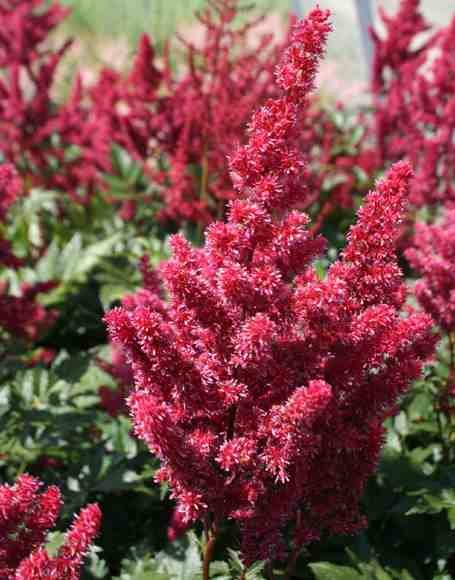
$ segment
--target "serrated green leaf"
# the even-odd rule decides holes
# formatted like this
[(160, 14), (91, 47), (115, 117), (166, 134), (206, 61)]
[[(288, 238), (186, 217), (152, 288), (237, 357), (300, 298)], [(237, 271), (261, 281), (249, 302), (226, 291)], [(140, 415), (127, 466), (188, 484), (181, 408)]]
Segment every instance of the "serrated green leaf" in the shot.
[(44, 281), (56, 279), (59, 279), (60, 274), (59, 267), (59, 263), (60, 253), (58, 243), (55, 239), (49, 245), (43, 257), (38, 262), (35, 267), (36, 274), (39, 281)]
[(126, 559), (122, 561), (122, 570), (120, 576), (116, 576), (113, 580), (169, 580), (169, 576), (167, 574), (163, 574), (157, 571), (157, 565), (154, 559), (150, 556), (145, 556), (134, 560)]
[(362, 575), (358, 573), (355, 569), (350, 567), (331, 564), (327, 562), (320, 562), (318, 563), (308, 564), (317, 580), (362, 580)]

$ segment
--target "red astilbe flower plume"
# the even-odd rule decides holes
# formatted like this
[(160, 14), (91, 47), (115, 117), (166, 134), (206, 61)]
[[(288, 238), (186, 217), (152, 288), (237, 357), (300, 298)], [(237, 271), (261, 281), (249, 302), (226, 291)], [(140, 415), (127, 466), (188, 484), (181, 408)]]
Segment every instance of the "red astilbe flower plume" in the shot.
[(3, 0), (0, 7), (1, 28), (0, 33), (0, 67), (10, 66), (10, 64), (23, 65), (27, 67), (32, 67), (36, 60), (46, 52), (42, 47), (42, 43), (46, 40), (50, 32), (67, 16), (69, 9), (62, 6), (57, 2), (53, 2), (46, 10), (36, 10), (43, 7), (43, 0)]
[[(113, 140), (112, 128), (109, 123), (107, 117), (100, 112), (93, 103), (87, 99), (87, 92), (83, 86), (81, 78), (78, 76), (75, 81), (69, 98), (66, 102), (60, 105), (53, 116), (36, 131), (37, 142), (46, 144), (41, 151), (44, 165), (58, 167), (57, 171), (47, 171), (44, 176), (46, 187), (55, 189), (68, 193), (73, 200), (83, 204), (88, 203), (94, 193), (104, 186), (104, 173), (112, 172), (111, 151)], [(67, 154), (72, 149), (74, 154)]]
[(50, 4), (42, 0), (7, 0), (0, 5), (0, 66), (4, 73), (0, 82), (0, 150), (7, 159), (19, 168), (27, 188), (36, 186), (65, 191), (77, 202), (86, 203), (95, 191), (103, 185), (103, 173), (111, 170), (110, 150), (113, 140), (112, 129), (105, 116), (101, 115), (93, 103), (86, 105), (87, 95), (78, 76), (68, 101), (64, 104), (56, 103), (52, 96), (56, 73), (61, 60), (72, 42), (68, 41), (56, 50), (49, 48), (49, 34), (68, 16), (69, 10), (56, 2)]
[(432, 225), (421, 223), (416, 223), (413, 246), (404, 253), (412, 266), (420, 276), (415, 285), (414, 291), (417, 298), (425, 311), (429, 313), (444, 333), (455, 333), (455, 210), (448, 210), (441, 221)]
[(51, 95), (57, 69), (61, 60), (72, 42), (66, 41), (58, 50), (50, 49), (48, 40), (55, 27), (67, 17), (69, 10), (56, 2), (48, 3), (43, 0), (6, 0), (0, 4), (0, 64), (3, 74), (0, 83), (0, 149), (5, 158), (19, 168), (27, 189), (36, 186), (66, 191), (75, 201), (86, 202), (94, 191), (101, 183), (101, 172), (110, 170), (110, 148), (112, 139), (105, 121), (82, 106), (83, 93), (81, 84), (77, 78), (71, 97), (64, 105), (57, 104)]
[(447, 337), (449, 375), (445, 383), (440, 389), (438, 397), (438, 407), (449, 419), (455, 415), (455, 291), (455, 209), (445, 211), (441, 219), (433, 224), (417, 223), (415, 227), (415, 234), (411, 246), (405, 252), (406, 257), (416, 272), (420, 276), (414, 287), (414, 293), (423, 310), (432, 316), (440, 331), (440, 335)]
[(51, 32), (68, 14), (68, 9), (63, 7), (57, 1), (46, 7), (44, 0), (5, 0), (0, 7), (0, 67), (5, 70), (0, 85), (0, 150), (7, 159), (24, 169), (28, 177), (38, 179), (41, 170), (45, 170), (47, 165), (41, 141), (36, 136), (53, 115), (53, 107), (50, 92), (57, 66), (70, 43), (66, 43), (57, 51), (49, 51), (43, 44)]
[(170, 166), (168, 177), (171, 183), (164, 191), (164, 205), (161, 217), (179, 221), (191, 221), (206, 224), (223, 214), (226, 201), (233, 198), (234, 194), (225, 160), (227, 155), (231, 154), (236, 143), (243, 141), (244, 130), (254, 108), (276, 93), (273, 78), (273, 72), (281, 46), (268, 34), (259, 34), (258, 27), (263, 19), (250, 18), (240, 26), (235, 25), (235, 19), (241, 9), (240, 0), (210, 0), (206, 9), (196, 16), (204, 33), (199, 45), (182, 39), (185, 49), (185, 64), (182, 72), (166, 81), (167, 95), (161, 102), (162, 130), (158, 137), (161, 149), (165, 154)]
[(423, 42), (420, 36), (431, 28), (420, 13), (420, 0), (402, 0), (399, 11), (393, 18), (383, 14), (382, 18), (386, 26), (386, 35), (381, 39), (377, 33), (373, 35), (376, 49), (374, 73), (372, 88), (375, 99), (374, 123), (379, 157), (382, 165), (404, 158), (408, 159), (415, 169), (415, 176), (411, 188), (411, 203), (418, 207), (440, 203), (453, 205), (455, 201), (454, 179), (455, 151), (453, 136), (455, 128), (455, 106), (453, 96), (455, 89), (455, 17), (447, 27), (431, 32), (430, 38)]
[(82, 562), (94, 538), (98, 534), (101, 517), (101, 512), (96, 504), (89, 505), (81, 511), (67, 535), (64, 544), (54, 558), (50, 557), (43, 546), (48, 532), (53, 528), (60, 512), (62, 502), (58, 487), (52, 486), (41, 492), (43, 484), (37, 479), (26, 474), (19, 477), (13, 486), (6, 485), (0, 486), (0, 580), (48, 580), (52, 578), (56, 580), (78, 580)]
[[(104, 68), (93, 86), (84, 86), (81, 76), (77, 75), (69, 99), (57, 107), (54, 115), (36, 131), (36, 142), (45, 144), (41, 151), (44, 162), (51, 168), (58, 166), (58, 170), (48, 171), (45, 176), (46, 186), (67, 192), (75, 202), (87, 204), (96, 192), (107, 190), (106, 175), (114, 172), (111, 153), (114, 145), (122, 148), (143, 165), (150, 154), (149, 142), (162, 130), (163, 120), (159, 113), (160, 101), (157, 95), (162, 75), (154, 64), (155, 54), (150, 40), (145, 34), (141, 39), (130, 73), (124, 77), (111, 68)], [(125, 219), (134, 215), (134, 201), (128, 201), (119, 215)], [(116, 203), (115, 199), (110, 199), (111, 203)]]
[(394, 82), (396, 78), (387, 78), (386, 70), (395, 75), (400, 75), (401, 67), (410, 62), (419, 62), (419, 57), (428, 45), (416, 47), (415, 42), (418, 35), (430, 29), (430, 25), (426, 21), (420, 11), (420, 0), (401, 0), (399, 8), (395, 16), (389, 16), (382, 7), (379, 7), (380, 16), (385, 29), (385, 37), (381, 38), (375, 30), (371, 31), (376, 48), (373, 69), (373, 85), (377, 92), (384, 91), (386, 81)]
[(239, 197), (231, 203), (226, 223), (217, 222), (207, 228), (205, 245), (197, 250), (179, 235), (172, 239), (173, 256), (161, 269), (169, 300), (166, 313), (149, 306), (114, 309), (105, 316), (113, 343), (123, 348), (135, 376), (135, 386), (128, 400), (137, 433), (162, 462), (159, 479), (169, 482), (184, 522), (202, 519), (213, 530), (224, 517), (238, 521), (242, 534), (242, 549), (246, 560), (285, 558), (287, 548), (282, 534), (288, 523), (294, 522), (293, 550), (298, 553), (304, 544), (317, 539), (322, 532), (354, 532), (363, 522), (357, 507), (365, 482), (375, 467), (383, 436), (382, 421), (394, 407), (397, 398), (419, 374), (423, 360), (432, 353), (431, 322), (425, 314), (400, 315), (404, 292), (395, 252), (399, 223), (403, 216), (411, 171), (407, 165), (398, 163), (365, 202), (341, 260), (333, 265), (324, 280), (318, 279), (312, 260), (324, 250), (324, 240), (310, 236), (307, 216), (290, 208), (305, 199), (305, 161), (292, 146), (299, 119), (306, 107), (329, 30), (328, 12), (317, 9), (294, 27), (290, 43), (275, 74), (283, 96), (269, 101), (255, 114), (249, 128), (249, 142), (231, 158), (231, 169)]
[(407, 155), (415, 168), (416, 174), (413, 184), (411, 201), (416, 206), (441, 204), (455, 208), (455, 145), (453, 137), (455, 130), (455, 101), (453, 97), (455, 88), (455, 16), (447, 27), (437, 31), (433, 45), (435, 54), (433, 62), (431, 52), (428, 57), (429, 62), (429, 71), (421, 70), (415, 80), (414, 85), (409, 88), (414, 96), (414, 100), (408, 99), (408, 108), (414, 116), (414, 123), (417, 127), (419, 140), (412, 144), (412, 139), (407, 141)]
[(407, 85), (413, 82), (413, 78), (426, 58), (426, 51), (432, 45), (431, 40), (416, 48), (420, 35), (430, 29), (430, 25), (426, 22), (420, 11), (420, 0), (401, 0), (399, 8), (395, 16), (390, 16), (380, 7), (380, 16), (385, 28), (385, 34), (383, 38), (373, 29), (372, 36), (375, 47), (372, 80), (372, 90), (374, 97), (375, 114), (374, 122), (380, 160), (382, 164), (389, 159), (398, 159), (404, 156), (407, 150), (406, 141), (411, 141), (408, 128), (414, 126), (413, 119), (408, 117), (410, 111), (406, 105), (407, 93)]

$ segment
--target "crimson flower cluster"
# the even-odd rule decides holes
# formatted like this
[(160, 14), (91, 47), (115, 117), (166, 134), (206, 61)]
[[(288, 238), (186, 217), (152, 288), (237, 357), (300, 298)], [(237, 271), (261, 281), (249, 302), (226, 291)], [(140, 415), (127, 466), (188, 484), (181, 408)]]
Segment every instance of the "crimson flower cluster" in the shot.
[[(455, 198), (454, 180), (455, 152), (452, 135), (455, 127), (455, 106), (453, 96), (455, 85), (455, 18), (447, 27), (430, 33), (431, 28), (420, 12), (420, 0), (402, 0), (397, 14), (392, 18), (383, 12), (382, 17), (387, 33), (383, 39), (377, 33), (373, 34), (376, 50), (372, 88), (375, 99), (375, 128), (380, 166), (406, 157), (416, 170), (411, 190), (411, 202), (418, 207), (440, 203), (453, 205)], [(422, 33), (426, 33), (430, 37), (422, 40)]]
[[(158, 69), (152, 43), (147, 35), (142, 35), (131, 71), (124, 76), (111, 69), (104, 69), (94, 86), (86, 87), (78, 75), (67, 101), (60, 104), (52, 100), (51, 93), (58, 64), (71, 43), (67, 41), (57, 52), (43, 48), (49, 34), (69, 13), (57, 1), (48, 6), (44, 0), (11, 0), (0, 7), (0, 27), (3, 31), (0, 40), (0, 66), (4, 71), (5, 80), (0, 83), (0, 149), (9, 161), (18, 167), (28, 187), (39, 186), (66, 192), (77, 202), (86, 204), (96, 192), (106, 188), (105, 175), (114, 173), (111, 155), (113, 144), (121, 147), (140, 163), (150, 178), (163, 184), (161, 218), (178, 221), (187, 220), (206, 223), (223, 212), (225, 199), (232, 197), (232, 188), (224, 162), (235, 141), (239, 141), (255, 103), (263, 102), (273, 88), (273, 67), (278, 51), (270, 36), (264, 35), (257, 46), (249, 46), (257, 21), (251, 21), (236, 29), (233, 21), (239, 9), (239, 0), (211, 0), (209, 8), (198, 16), (205, 33), (200, 47), (185, 41), (185, 64), (174, 73), (168, 59)], [(133, 216), (135, 200), (123, 204), (121, 216)]]
[[(56, 312), (48, 310), (37, 301), (37, 296), (41, 293), (46, 293), (57, 285), (53, 281), (38, 283), (32, 285), (25, 283), (21, 286), (19, 296), (9, 293), (8, 283), (3, 280), (0, 284), (0, 328), (14, 336), (29, 341), (34, 341), (53, 324), (56, 318)], [(15, 168), (9, 164), (2, 164), (0, 168), (0, 222), (4, 223), (7, 219), (8, 210), (22, 193), (22, 182)], [(17, 269), (21, 267), (23, 261), (15, 255), (9, 241), (0, 235), (0, 268), (10, 268)]]
[(0, 63), (3, 73), (0, 83), (0, 149), (6, 159), (17, 165), (29, 179), (34, 179), (41, 173), (46, 175), (47, 165), (46, 160), (42, 152), (39, 130), (52, 118), (52, 101), (50, 93), (57, 66), (70, 43), (66, 43), (56, 51), (49, 51), (42, 45), (52, 30), (66, 17), (68, 10), (56, 2), (45, 8), (43, 1), (31, 0), (7, 0), (0, 5)]
[(275, 72), (281, 96), (269, 101), (254, 114), (248, 129), (248, 142), (231, 156), (230, 171), (238, 195), (230, 204), (226, 222), (216, 222), (208, 227), (204, 247), (195, 249), (181, 235), (172, 237), (173, 257), (160, 268), (169, 299), (168, 304), (116, 308), (105, 316), (112, 341), (123, 349), (134, 374), (135, 386), (128, 400), (137, 433), (163, 463), (157, 479), (169, 483), (183, 521), (203, 520), (212, 535), (223, 518), (237, 520), (242, 533), (242, 550), (247, 562), (285, 557), (288, 549), (282, 532), (292, 521), (294, 554), (325, 531), (336, 533), (354, 532), (364, 523), (357, 506), (366, 480), (375, 468), (383, 436), (382, 423), (432, 351), (431, 319), (424, 313), (399, 314), (406, 294), (395, 253), (399, 224), (404, 215), (411, 170), (405, 163), (396, 164), (367, 199), (341, 258), (330, 267), (324, 280), (319, 278), (312, 261), (324, 250), (324, 239), (309, 234), (307, 215), (291, 209), (305, 199), (306, 160), (295, 146), (300, 116), (305, 113), (330, 26), (328, 12), (315, 8), (305, 20), (295, 25), (287, 48)]
[(19, 477), (14, 485), (0, 485), (0, 580), (79, 580), (82, 562), (99, 530), (101, 518), (101, 513), (96, 503), (86, 506), (75, 519), (56, 555), (52, 558), (44, 547), (48, 532), (53, 528), (59, 515), (62, 503), (60, 493), (57, 487), (51, 486), (42, 491), (43, 484), (37, 479), (26, 474)]
[[(113, 146), (126, 151), (154, 186), (153, 194), (160, 205), (159, 218), (166, 221), (205, 224), (224, 215), (227, 202), (235, 196), (225, 159), (238, 143), (244, 143), (244, 130), (254, 108), (276, 94), (273, 72), (283, 45), (268, 34), (257, 34), (262, 19), (248, 19), (243, 25), (236, 25), (235, 20), (241, 8), (239, 0), (210, 0), (206, 9), (198, 15), (202, 39), (196, 43), (181, 39), (184, 50), (183, 61), (174, 71), (167, 52), (158, 66), (152, 42), (146, 34), (141, 37), (131, 70), (126, 76), (110, 68), (103, 69), (93, 86), (85, 86), (79, 74), (66, 101), (57, 102), (52, 97), (55, 73), (63, 55), (71, 43), (67, 42), (57, 51), (47, 50), (48, 35), (69, 13), (56, 1), (49, 6), (42, 0), (21, 0), (5, 4), (0, 14), (0, 22), (5, 30), (4, 39), (5, 49), (0, 64), (4, 71), (4, 88), (0, 83), (0, 151), (20, 170), (26, 189), (37, 186), (64, 192), (77, 203), (87, 204), (99, 191), (115, 206), (119, 198), (109, 197), (109, 177), (119, 177), (112, 156)], [(320, 190), (328, 175), (336, 183), (318, 216), (317, 229), (336, 206), (351, 207), (356, 183), (354, 168), (359, 167), (368, 173), (371, 165), (367, 153), (340, 153), (340, 142), (343, 138), (328, 114), (315, 101), (300, 117), (300, 130), (295, 134), (296, 146), (310, 159), (307, 186), (308, 195), (301, 208), (320, 208)], [(115, 187), (129, 196), (120, 205), (119, 217), (130, 219), (135, 215), (137, 204), (134, 194), (139, 193), (149, 202), (142, 184), (139, 191), (118, 181)], [(22, 40), (19, 48), (15, 47), (16, 37)]]
[(425, 58), (426, 44), (419, 49), (415, 48), (416, 40), (422, 32), (428, 31), (430, 27), (419, 10), (420, 0), (402, 0), (399, 9), (394, 17), (387, 15), (382, 7), (378, 10), (385, 29), (385, 35), (382, 39), (376, 31), (372, 29), (372, 35), (375, 47), (372, 78), (372, 90), (374, 97), (375, 132), (380, 163), (384, 164), (391, 158), (402, 158), (406, 152), (406, 144), (403, 133), (403, 125), (407, 123), (410, 128), (415, 126), (406, 115), (410, 113), (409, 109), (405, 106), (406, 83), (411, 81)]
[[(55, 187), (71, 194), (75, 200), (84, 203), (88, 202), (97, 191), (106, 189), (105, 175), (114, 173), (111, 153), (114, 145), (121, 147), (135, 159), (144, 164), (150, 152), (149, 145), (162, 121), (158, 113), (159, 100), (156, 93), (162, 74), (154, 64), (154, 51), (149, 38), (143, 34), (139, 44), (138, 51), (129, 74), (124, 77), (112, 69), (104, 69), (93, 86), (85, 87), (80, 76), (76, 78), (69, 100), (61, 106), (54, 119), (41, 129), (40, 137), (48, 142), (54, 133), (59, 137), (54, 146), (47, 145), (47, 154), (59, 164), (60, 169), (53, 177)], [(67, 152), (71, 147), (79, 152), (70, 159)]]
[[(52, 96), (57, 67), (72, 41), (68, 41), (56, 51), (47, 47), (49, 35), (59, 23), (67, 17), (69, 10), (55, 1), (50, 5), (44, 0), (8, 0), (0, 6), (0, 65), (4, 73), (0, 86), (0, 149), (7, 160), (15, 164), (24, 178), (26, 187), (39, 186), (66, 192), (78, 203), (87, 203), (93, 194), (104, 186), (104, 174), (112, 171), (111, 154), (112, 144), (117, 143), (132, 151), (142, 147), (147, 133), (141, 122), (145, 106), (142, 101), (145, 94), (153, 92), (153, 66), (149, 62), (143, 71), (139, 65), (149, 57), (153, 60), (153, 52), (144, 40), (140, 47), (138, 60), (127, 79), (121, 82), (119, 74), (106, 70), (92, 89), (85, 88), (79, 75), (76, 79), (70, 97), (62, 104), (56, 103)], [(124, 109), (123, 115), (116, 112), (122, 102), (128, 107), (134, 100), (134, 107)], [(129, 132), (132, 126), (136, 132), (131, 136)]]
[(415, 286), (414, 291), (417, 298), (422, 306), (432, 317), (445, 334), (455, 333), (455, 210), (447, 210), (443, 218), (440, 222), (431, 225), (418, 222), (415, 227), (415, 235), (413, 241), (413, 246), (406, 250), (405, 254), (411, 265), (420, 277)]
[(449, 356), (449, 374), (446, 384), (439, 394), (439, 410), (443, 411), (447, 417), (455, 416), (455, 275), (454, 271), (455, 259), (455, 209), (447, 210), (442, 219), (434, 224), (417, 223), (415, 227), (415, 234), (411, 246), (406, 250), (405, 255), (413, 268), (419, 276), (413, 289), (414, 294), (422, 307), (433, 319), (438, 326), (442, 335), (447, 337)]

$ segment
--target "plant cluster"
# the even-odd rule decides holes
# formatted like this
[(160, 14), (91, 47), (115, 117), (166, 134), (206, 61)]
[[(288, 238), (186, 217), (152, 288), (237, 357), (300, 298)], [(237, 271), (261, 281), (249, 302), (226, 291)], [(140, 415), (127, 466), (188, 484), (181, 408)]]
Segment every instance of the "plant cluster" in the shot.
[(48, 532), (55, 523), (60, 511), (61, 497), (59, 489), (53, 485), (40, 493), (41, 482), (32, 476), (21, 475), (13, 486), (4, 485), (0, 487), (1, 522), (0, 577), (5, 580), (45, 580), (51, 578), (58, 580), (79, 579), (82, 561), (99, 529), (101, 515), (98, 506), (94, 504), (86, 506), (76, 518), (64, 541), (63, 545), (59, 547), (55, 556), (51, 556), (43, 546)]
[(452, 136), (454, 128), (454, 102), (452, 97), (454, 88), (455, 46), (455, 17), (446, 27), (434, 31), (422, 15), (419, 0), (403, 0), (396, 15), (392, 17), (382, 13), (382, 19), (387, 31), (384, 39), (374, 33), (376, 52), (372, 87), (375, 99), (374, 123), (380, 164), (386, 164), (396, 159), (408, 158), (415, 170), (411, 200), (416, 207), (452, 204), (454, 200), (453, 175), (454, 147)]

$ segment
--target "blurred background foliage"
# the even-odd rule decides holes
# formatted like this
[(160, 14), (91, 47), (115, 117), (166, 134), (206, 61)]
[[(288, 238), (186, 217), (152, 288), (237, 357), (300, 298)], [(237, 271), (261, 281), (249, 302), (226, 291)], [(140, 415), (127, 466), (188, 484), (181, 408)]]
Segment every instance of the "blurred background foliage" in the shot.
[[(157, 49), (161, 50), (166, 40), (177, 32), (193, 37), (196, 11), (204, 7), (205, 0), (65, 0), (61, 2), (71, 7), (73, 12), (61, 31), (71, 33), (78, 38), (77, 50), (73, 51), (74, 56), (96, 66), (126, 66), (142, 32), (150, 33), (155, 42)], [(367, 69), (362, 59), (360, 44), (360, 34), (354, 0), (321, 0), (320, 5), (333, 11), (334, 31), (329, 40), (327, 76), (340, 76), (347, 82), (361, 82), (367, 79)], [(280, 21), (284, 24), (290, 11), (297, 3), (304, 14), (314, 3), (310, 0), (248, 0), (244, 5), (251, 5), (258, 13), (266, 15), (265, 28), (274, 33), (280, 32)], [(423, 12), (430, 22), (441, 25), (447, 24), (453, 9), (452, 3), (445, 0), (422, 0)], [(381, 7), (392, 13), (398, 8), (399, 0), (370, 0), (375, 18), (375, 26), (379, 24), (377, 16)]]

